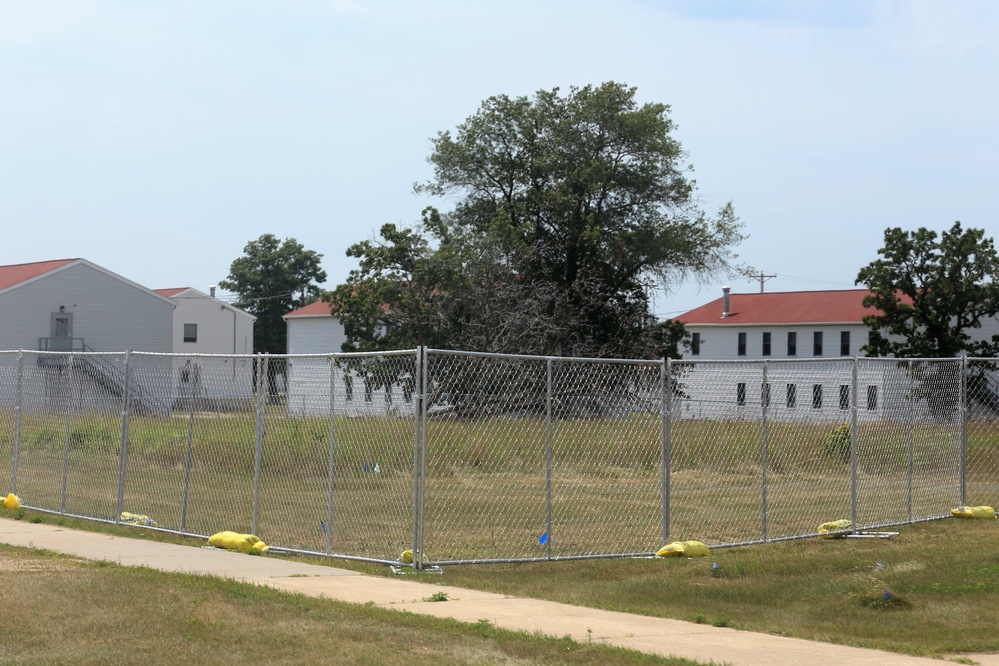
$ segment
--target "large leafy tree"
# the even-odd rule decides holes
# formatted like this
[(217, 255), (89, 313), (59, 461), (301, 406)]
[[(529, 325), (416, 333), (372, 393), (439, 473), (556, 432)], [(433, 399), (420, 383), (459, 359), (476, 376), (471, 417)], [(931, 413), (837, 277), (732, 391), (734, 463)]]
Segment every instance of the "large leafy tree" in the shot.
[(323, 255), (307, 249), (293, 237), (282, 241), (269, 233), (245, 244), (244, 255), (232, 261), (228, 278), (220, 282), (219, 286), (238, 295), (234, 305), (256, 316), (254, 328), (254, 352), (284, 354), (287, 350), (287, 329), (282, 317), (292, 310), (317, 300), (321, 292), (320, 285), (327, 277), (319, 264)]
[(876, 311), (864, 317), (864, 322), (874, 333), (864, 351), (871, 355), (916, 358), (952, 357), (963, 353), (975, 356), (995, 356), (999, 351), (999, 338), (985, 339), (970, 334), (982, 326), (982, 320), (999, 314), (999, 258), (992, 240), (980, 229), (963, 229), (960, 222), (955, 222), (953, 226), (939, 235), (923, 227), (913, 232), (891, 227), (884, 232), (884, 245), (878, 252), (881, 257), (858, 271), (856, 283), (866, 285), (872, 292), (863, 300), (864, 306)]
[(382, 228), (381, 239), (355, 245), (347, 253), (359, 258), (359, 267), (333, 296), (334, 308), (360, 346), (370, 348), (423, 343), (479, 350), (583, 356), (662, 356), (677, 328), (657, 324), (650, 315), (648, 292), (651, 287), (668, 287), (687, 277), (703, 278), (728, 268), (734, 257), (730, 248), (742, 240), (741, 228), (729, 205), (712, 219), (698, 208), (682, 149), (672, 136), (673, 126), (666, 104), (638, 104), (634, 89), (614, 82), (599, 86), (538, 92), (533, 98), (498, 96), (487, 99), (476, 113), (451, 132), (441, 132), (433, 141), (434, 179), (417, 187), (418, 191), (457, 198), (455, 209), (442, 215), (430, 209), (417, 229)]

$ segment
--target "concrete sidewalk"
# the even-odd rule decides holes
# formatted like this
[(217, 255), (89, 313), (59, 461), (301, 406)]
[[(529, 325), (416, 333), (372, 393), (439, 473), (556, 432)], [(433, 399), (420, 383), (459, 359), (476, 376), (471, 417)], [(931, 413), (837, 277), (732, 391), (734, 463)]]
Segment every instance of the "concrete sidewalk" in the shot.
[[(499, 627), (560, 637), (568, 635), (580, 642), (596, 641), (654, 654), (737, 665), (807, 664), (816, 666), (941, 664), (938, 660), (917, 658), (891, 653), (753, 633), (674, 620), (653, 618), (413, 581), (402, 578), (385, 578), (332, 567), (306, 564), (266, 556), (258, 557), (206, 547), (183, 546), (68, 529), (40, 523), (0, 519), (0, 542), (16, 546), (49, 550), (94, 560), (106, 560), (125, 566), (143, 566), (165, 571), (214, 576), (250, 582), (292, 592), (356, 603), (373, 603), (382, 607), (473, 623), (484, 619)], [(978, 664), (999, 664), (999, 656), (973, 656)], [(425, 601), (432, 595), (445, 590), (449, 599), (444, 602)]]

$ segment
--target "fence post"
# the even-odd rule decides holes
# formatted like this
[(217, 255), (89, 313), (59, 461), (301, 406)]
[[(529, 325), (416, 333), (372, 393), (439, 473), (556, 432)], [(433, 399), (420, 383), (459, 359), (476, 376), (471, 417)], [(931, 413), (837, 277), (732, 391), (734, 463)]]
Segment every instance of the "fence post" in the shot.
[(768, 539), (767, 521), (768, 517), (767, 487), (768, 448), (767, 411), (769, 400), (768, 369), (768, 362), (764, 360), (763, 365), (761, 391), (761, 435), (762, 439), (761, 446), (761, 480), (762, 484), (761, 491), (761, 537), (764, 542)]
[(326, 539), (326, 549), (327, 555), (332, 555), (332, 534), (334, 507), (335, 455), (336, 450), (335, 443), (335, 388), (336, 360), (334, 356), (328, 356), (328, 360), (330, 368), (329, 387), (329, 420), (328, 471), (328, 484), (327, 507), (325, 535)]
[(968, 374), (968, 360), (966, 355), (961, 356), (961, 377), (959, 401), (960, 432), (959, 451), (959, 505), (963, 506), (966, 502), (967, 484), (967, 440), (968, 396), (967, 378)]
[(906, 469), (907, 491), (907, 520), (912, 521), (913, 480), (914, 458), (913, 432), (914, 428), (915, 416), (914, 383), (914, 362), (910, 360), (907, 364), (908, 388), (907, 387), (908, 416), (906, 446)]
[(131, 395), (132, 365), (132, 357), (130, 351), (125, 351), (124, 370), (121, 431), (120, 440), (116, 514), (114, 520), (119, 523), (123, 510), (124, 494), (124, 484), (128, 450), (128, 437)]
[(414, 565), (417, 570), (423, 570), (423, 556), (425, 545), (425, 497), (426, 471), (425, 464), (427, 443), (427, 430), (429, 371), (429, 357), (427, 348), (421, 345), (416, 352), (416, 360), (420, 390), (419, 410), (416, 416), (416, 432), (414, 450), (414, 491), (415, 495), (414, 510)]
[(855, 355), (852, 360), (851, 397), (852, 408), (850, 429), (851, 433), (851, 524), (854, 531), (857, 529), (858, 477), (857, 478), (858, 466), (857, 426), (858, 422), (857, 413), (858, 372), (859, 358)]
[(253, 479), (251, 528), (251, 533), (255, 535), (259, 533), (259, 513), (260, 485), (262, 461), (262, 453), (264, 434), (264, 417), (266, 401), (269, 390), (268, 365), (269, 354), (258, 355), (257, 399), (255, 429), (254, 472)]
[(546, 365), (546, 460), (546, 530), (547, 538), (545, 542), (546, 552), (546, 559), (551, 559), (552, 527), (552, 446), (552, 387), (553, 383), (552, 372), (552, 359), (548, 357)]
[(661, 525), (661, 544), (669, 543), (670, 526), (671, 440), (672, 384), (672, 359), (664, 358), (661, 367), (660, 375), (661, 393), (660, 446), (660, 481)]
[(14, 426), (14, 440), (12, 461), (11, 492), (16, 494), (17, 488), (21, 426), (21, 418), (23, 403), (24, 362), (23, 355), (23, 350), (19, 350), (17, 358), (17, 375), (16, 402), (14, 410), (15, 421)]
[(68, 479), (69, 454), (71, 435), (71, 424), (73, 407), (74, 389), (74, 357), (71, 353), (69, 357), (67, 377), (69, 389), (67, 399), (65, 419), (65, 432), (63, 458), (60, 512), (65, 513), (66, 507)]
[[(189, 406), (188, 423), (185, 458), (183, 487), (182, 494), (181, 521), (181, 532), (186, 533), (186, 521), (188, 504), (189, 492), (190, 473), (193, 459), (193, 436), (195, 412), (195, 407), (198, 398), (197, 391), (200, 381), (193, 381), (191, 384), (191, 395), (189, 399)], [(233, 366), (235, 366), (235, 359), (233, 359)]]

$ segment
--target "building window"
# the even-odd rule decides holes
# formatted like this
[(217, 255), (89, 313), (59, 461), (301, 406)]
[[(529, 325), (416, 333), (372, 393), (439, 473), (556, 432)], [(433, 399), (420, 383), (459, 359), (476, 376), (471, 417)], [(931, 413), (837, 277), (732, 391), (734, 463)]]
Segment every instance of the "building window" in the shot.
[(814, 384), (812, 388), (812, 405), (813, 409), (822, 409), (822, 384)]
[(392, 396), (392, 389), (390, 384), (385, 387), (385, 404), (392, 404), (393, 399)]
[(787, 384), (786, 389), (786, 404), (788, 408), (796, 408), (796, 384)]
[(787, 332), (787, 356), (792, 357), (796, 356), (796, 347), (797, 339), (796, 332)]
[(878, 387), (875, 385), (871, 385), (867, 387), (867, 409), (870, 411), (876, 411), (878, 404)]
[(197, 343), (197, 333), (198, 325), (195, 323), (185, 323), (183, 326), (183, 342), (188, 343)]
[(840, 356), (850, 356), (850, 331), (841, 331), (840, 336)]
[(744, 406), (746, 403), (746, 384), (742, 382), (737, 384), (737, 406)]
[(766, 357), (771, 355), (771, 332), (764, 332), (762, 335), (762, 355)]
[(412, 390), (408, 382), (403, 382), (403, 397), (405, 403), (412, 403)]
[(764, 406), (769, 407), (771, 403), (771, 387), (770, 383), (764, 383), (761, 387), (763, 399)]
[(368, 403), (372, 402), (373, 394), (373, 388), (370, 383), (366, 378), (365, 381), (365, 392), (364, 401)]
[(700, 354), (701, 337), (699, 332), (693, 332), (691, 335), (691, 354), (696, 356)]
[(743, 332), (738, 333), (737, 356), (746, 356), (747, 337), (747, 333)]
[(839, 390), (839, 409), (844, 410), (849, 409), (850, 405), (850, 385), (840, 385)]
[(879, 341), (881, 340), (881, 336), (878, 332), (873, 330), (868, 331), (867, 345), (869, 354), (872, 355), (876, 354), (876, 349), (877, 351)]
[(822, 356), (823, 339), (823, 335), (821, 331), (813, 332), (813, 356), (817, 357)]
[(344, 375), (345, 399), (347, 402), (352, 401), (353, 397), (353, 378), (349, 375)]

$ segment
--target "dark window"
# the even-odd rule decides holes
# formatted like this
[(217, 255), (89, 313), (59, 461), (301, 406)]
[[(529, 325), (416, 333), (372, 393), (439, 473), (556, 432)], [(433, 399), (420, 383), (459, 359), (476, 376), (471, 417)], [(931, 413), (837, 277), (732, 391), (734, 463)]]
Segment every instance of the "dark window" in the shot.
[(850, 331), (841, 331), (840, 338), (840, 356), (850, 356)]
[(412, 390), (408, 383), (403, 383), (403, 394), (404, 402), (408, 403), (412, 403)]
[(365, 381), (365, 393), (364, 402), (372, 402), (373, 394), (373, 388), (367, 379)]
[(787, 356), (792, 357), (796, 356), (796, 347), (797, 339), (796, 332), (787, 332)]
[(737, 404), (740, 406), (744, 406), (746, 402), (746, 384), (741, 382), (737, 384)]
[(746, 356), (747, 333), (741, 331), (738, 335), (737, 356)]
[(821, 409), (822, 405), (822, 384), (814, 384), (812, 388), (812, 407), (815, 409)]
[(786, 388), (786, 403), (788, 408), (796, 408), (796, 384), (788, 384)]
[(771, 385), (768, 383), (763, 383), (761, 389), (762, 387), (763, 405), (769, 407), (771, 403)]
[(393, 399), (392, 396), (392, 391), (391, 386), (385, 386), (385, 401), (387, 404), (391, 404)]
[(822, 356), (823, 339), (823, 335), (821, 331), (813, 333), (813, 356)]
[(849, 409), (850, 405), (850, 385), (840, 385), (839, 390), (839, 409), (844, 410)]
[(764, 332), (762, 336), (762, 356), (771, 356), (771, 332)]
[(353, 397), (353, 381), (351, 376), (345, 374), (344, 378), (345, 398), (346, 401), (352, 401)]
[(700, 333), (694, 331), (691, 335), (691, 355), (700, 355), (700, 350), (701, 340)]
[(185, 323), (183, 326), (183, 342), (188, 343), (197, 343), (197, 333), (198, 325), (195, 323)]
[(877, 410), (878, 400), (878, 387), (875, 385), (871, 385), (867, 387), (867, 409), (871, 411)]
[(868, 353), (872, 355), (876, 353), (877, 346), (881, 338), (880, 334), (876, 331), (870, 330), (868, 333), (867, 344), (868, 348)]

